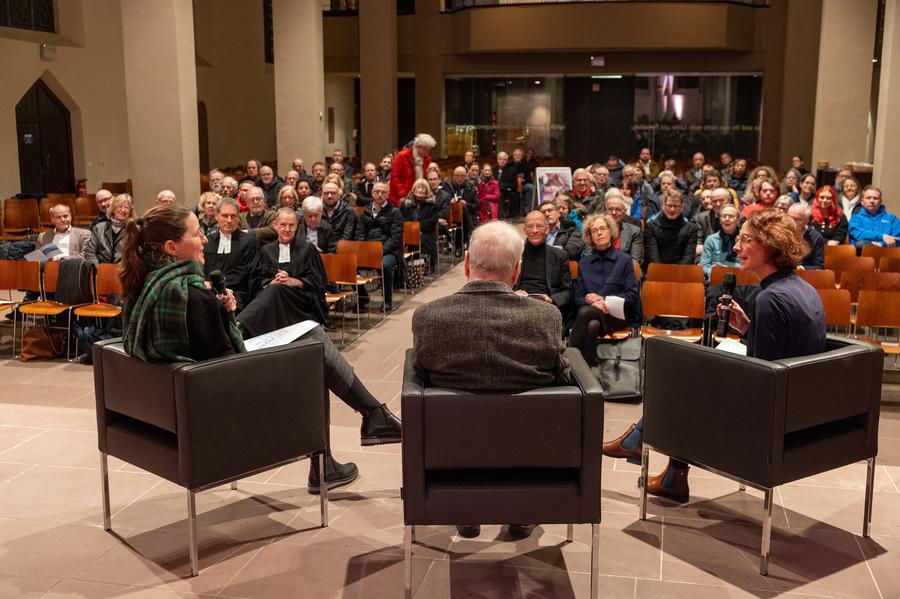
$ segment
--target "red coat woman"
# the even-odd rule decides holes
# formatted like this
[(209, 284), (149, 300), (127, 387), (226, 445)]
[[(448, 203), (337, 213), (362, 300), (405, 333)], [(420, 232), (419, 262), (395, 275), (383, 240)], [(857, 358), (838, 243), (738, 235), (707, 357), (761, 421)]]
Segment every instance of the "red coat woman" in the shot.
[(493, 177), (491, 166), (486, 164), (483, 168), (481, 174), (481, 180), (478, 184), (478, 190), (481, 207), (480, 218), (482, 223), (498, 219), (500, 190), (498, 181)]
[[(427, 134), (418, 134), (415, 139), (396, 154), (392, 164), (389, 185), (389, 199), (393, 205), (398, 206), (400, 202), (406, 198), (412, 189), (413, 184), (417, 179), (425, 177), (425, 172), (432, 160), (429, 155), (430, 150), (437, 144), (434, 138)], [(421, 159), (421, 171), (417, 175), (416, 164), (416, 159)]]

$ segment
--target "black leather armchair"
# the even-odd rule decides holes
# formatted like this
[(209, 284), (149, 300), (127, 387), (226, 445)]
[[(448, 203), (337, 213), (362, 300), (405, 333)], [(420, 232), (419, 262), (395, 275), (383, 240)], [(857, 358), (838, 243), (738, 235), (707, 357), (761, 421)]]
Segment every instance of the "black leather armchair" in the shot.
[(603, 403), (602, 388), (577, 350), (569, 349), (566, 354), (574, 377), (571, 385), (540, 388), (516, 394), (478, 394), (428, 386), (413, 370), (411, 349), (407, 351), (402, 392), (403, 434), (403, 489), (405, 536), (405, 574), (406, 596), (411, 597), (411, 560), (416, 525), (540, 523), (567, 523), (570, 542), (574, 523), (592, 524), (592, 558), (591, 597), (597, 597)]
[(770, 362), (729, 353), (673, 339), (653, 338), (646, 343), (641, 519), (645, 519), (647, 506), (646, 485), (648, 456), (650, 448), (765, 492), (760, 574), (767, 575), (771, 525), (773, 487), (863, 460), (869, 461), (862, 535), (867, 537), (871, 513), (884, 355), (879, 347), (847, 338), (829, 335), (825, 353)]
[[(112, 455), (187, 489), (190, 558), (192, 576), (199, 572), (197, 547), (195, 493), (230, 482), (236, 489), (236, 480), (313, 455), (319, 455), (320, 481), (324, 482), (324, 462), (326, 439), (324, 361), (321, 343), (305, 339), (283, 346), (192, 363), (147, 363), (126, 355), (120, 338), (96, 343), (93, 350), (98, 439), (101, 461), (104, 530), (111, 530), (107, 456)], [(327, 488), (321, 485), (321, 526), (327, 526)]]

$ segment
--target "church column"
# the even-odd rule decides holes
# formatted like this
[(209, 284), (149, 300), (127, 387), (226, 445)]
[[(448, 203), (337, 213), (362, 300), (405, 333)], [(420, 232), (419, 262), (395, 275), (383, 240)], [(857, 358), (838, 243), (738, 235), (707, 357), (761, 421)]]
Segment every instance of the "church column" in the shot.
[(897, 214), (900, 210), (900, 174), (893, 164), (900, 152), (900, 54), (900, 7), (897, 0), (887, 0), (885, 11), (884, 26), (875, 138), (873, 183), (882, 189), (884, 202), (890, 212)]
[(282, 175), (289, 170), (293, 159), (297, 157), (304, 159), (305, 170), (309, 173), (314, 162), (325, 159), (325, 102), (323, 21), (321, 0), (273, 0), (273, 7), (276, 140), (279, 171)]
[(381, 2), (363, 1), (359, 6), (360, 127), (363, 163), (371, 161), (377, 165), (387, 151), (397, 149), (397, 31), (396, 0), (382, 0)]
[[(446, 154), (444, 146), (444, 90), (443, 67), (440, 46), (440, 0), (415, 0), (415, 45), (416, 50), (414, 66), (415, 70), (415, 133), (429, 133), (436, 139), (437, 145), (432, 152), (432, 157), (438, 157)], [(412, 140), (397, 140), (402, 145)]]
[(200, 194), (196, 74), (192, 1), (188, 0), (121, 0), (126, 94), (133, 187), (136, 209), (139, 214), (155, 203), (157, 193), (164, 188), (173, 189), (180, 204), (195, 206)]

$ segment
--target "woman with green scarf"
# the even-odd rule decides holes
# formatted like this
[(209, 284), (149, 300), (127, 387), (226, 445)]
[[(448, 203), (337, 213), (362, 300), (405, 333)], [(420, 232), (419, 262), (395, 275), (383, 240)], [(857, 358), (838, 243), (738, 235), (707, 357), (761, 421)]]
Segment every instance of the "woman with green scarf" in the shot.
[[(225, 295), (217, 296), (203, 277), (203, 247), (206, 241), (197, 218), (188, 208), (175, 204), (162, 204), (152, 208), (140, 218), (127, 223), (120, 276), (123, 288), (125, 328), (124, 348), (129, 355), (145, 361), (198, 361), (245, 351), (241, 331), (228, 314), (235, 309), (235, 301), (230, 289)], [(355, 410), (362, 413), (361, 442), (365, 445), (401, 442), (401, 422), (368, 391), (322, 329), (317, 327), (305, 335), (322, 342), (325, 359), (325, 379), (329, 389)], [(348, 484), (359, 475), (354, 463), (340, 464), (331, 457), (329, 448), (326, 472), (328, 489)], [(318, 468), (311, 467), (308, 479), (309, 491), (317, 494), (319, 483)]]

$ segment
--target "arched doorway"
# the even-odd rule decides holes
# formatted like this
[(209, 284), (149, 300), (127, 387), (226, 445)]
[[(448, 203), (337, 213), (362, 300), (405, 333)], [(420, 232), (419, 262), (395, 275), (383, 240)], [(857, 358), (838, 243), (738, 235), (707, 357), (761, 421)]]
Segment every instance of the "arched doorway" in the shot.
[(70, 112), (42, 80), (38, 80), (21, 99), (16, 107), (16, 114), (21, 192), (44, 196), (48, 193), (67, 193), (75, 190)]

